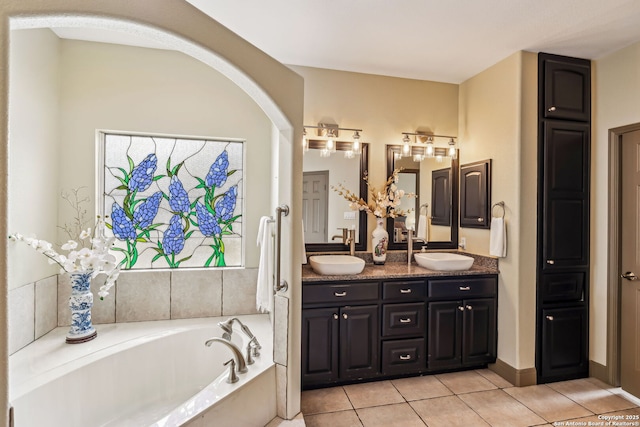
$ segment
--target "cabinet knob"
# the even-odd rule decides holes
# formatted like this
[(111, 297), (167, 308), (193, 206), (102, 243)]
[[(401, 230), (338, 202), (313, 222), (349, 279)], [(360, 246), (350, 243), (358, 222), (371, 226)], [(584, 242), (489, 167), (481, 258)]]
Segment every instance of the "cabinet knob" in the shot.
[(404, 361), (411, 360), (411, 356), (409, 355), (401, 355), (400, 354), (399, 359)]
[(474, 308), (472, 306), (468, 305), (466, 305), (466, 309), (468, 310), (472, 310)]
[(343, 319), (347, 319), (348, 317), (349, 316), (345, 313), (342, 314), (343, 318)]
[(336, 321), (339, 317), (337, 313), (334, 313), (333, 316), (333, 317)]
[(402, 294), (408, 294), (412, 292), (412, 289), (408, 288), (410, 289), (401, 289), (400, 292)]
[(546, 318), (547, 320), (552, 321), (554, 320), (554, 317), (549, 315), (547, 315)]
[(470, 286), (460, 286), (459, 289), (461, 291), (469, 291), (471, 289)]
[(458, 310), (463, 311), (466, 309), (462, 306), (460, 306), (459, 305)]
[(334, 296), (339, 297), (343, 297), (347, 295), (347, 292), (345, 291), (341, 292), (334, 292)]
[(553, 265), (555, 264), (555, 261), (553, 260), (547, 260), (546, 262), (548, 263), (546, 264)]
[(478, 220), (477, 221), (481, 223), (484, 222), (484, 218), (480, 217), (476, 219)]
[(411, 323), (411, 318), (402, 318), (398, 321), (400, 321), (400, 323)]
[(556, 107), (554, 106), (552, 106), (548, 108), (549, 113), (550, 112), (552, 112), (556, 111)]

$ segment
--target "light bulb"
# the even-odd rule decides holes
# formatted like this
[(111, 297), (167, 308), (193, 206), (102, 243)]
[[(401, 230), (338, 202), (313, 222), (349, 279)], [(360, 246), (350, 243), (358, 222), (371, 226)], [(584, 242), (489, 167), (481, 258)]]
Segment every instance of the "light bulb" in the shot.
[(427, 157), (433, 157), (434, 153), (433, 139), (432, 137), (428, 137), (426, 145), (425, 153)]
[(336, 150), (335, 143), (332, 137), (331, 137), (327, 140), (326, 145), (326, 149), (332, 152), (335, 152)]
[(344, 152), (344, 158), (349, 159), (351, 159), (355, 157), (355, 154), (353, 150), (348, 150)]
[(452, 137), (449, 142), (448, 156), (454, 158), (456, 157), (455, 141)]
[(303, 146), (303, 151), (306, 152), (309, 150), (309, 145), (306, 132), (306, 129), (303, 129), (303, 136), (302, 140)]
[(331, 153), (329, 149), (325, 148), (320, 151), (320, 157), (330, 157)]
[(358, 131), (355, 131), (353, 137), (352, 150), (354, 153), (355, 154), (360, 154), (360, 146), (361, 148), (360, 141), (360, 136)]
[(403, 146), (402, 151), (403, 155), (409, 155), (411, 151), (411, 148), (409, 144), (407, 143), (406, 142)]

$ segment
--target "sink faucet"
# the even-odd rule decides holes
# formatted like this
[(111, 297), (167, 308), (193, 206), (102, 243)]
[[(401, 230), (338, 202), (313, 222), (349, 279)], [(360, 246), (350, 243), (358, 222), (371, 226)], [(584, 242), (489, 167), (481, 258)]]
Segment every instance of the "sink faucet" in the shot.
[[(345, 245), (349, 244), (350, 251), (350, 255), (353, 256), (355, 255), (355, 229), (348, 229), (348, 233), (348, 237), (345, 241)], [(347, 229), (343, 229), (346, 230), (347, 230)]]
[(228, 347), (233, 353), (238, 372), (243, 373), (247, 372), (246, 361), (240, 349), (234, 344), (223, 338), (215, 337), (210, 339), (205, 342), (206, 346), (210, 347), (214, 342), (218, 342)]
[(413, 254), (413, 242), (421, 242), (426, 243), (424, 239), (416, 237), (413, 237), (413, 230), (414, 229), (410, 228), (407, 231), (407, 260), (408, 258), (407, 265), (409, 266), (411, 265)]

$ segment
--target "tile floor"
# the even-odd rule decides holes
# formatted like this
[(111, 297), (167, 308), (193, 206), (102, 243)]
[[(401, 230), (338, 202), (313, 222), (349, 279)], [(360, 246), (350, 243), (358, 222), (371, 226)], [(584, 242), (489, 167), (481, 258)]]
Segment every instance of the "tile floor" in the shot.
[[(301, 397), (301, 410), (307, 427), (396, 426), (408, 427), (417, 426), (462, 426), (467, 427), (492, 426), (497, 427), (581, 425), (607, 425), (605, 421), (597, 415), (640, 415), (639, 402), (626, 399), (619, 388), (614, 388), (596, 379), (591, 378), (525, 387), (515, 387), (492, 371), (485, 369), (350, 385), (323, 389), (304, 391)], [(630, 426), (640, 426), (640, 420), (634, 420)], [(569, 420), (573, 423), (562, 423)]]

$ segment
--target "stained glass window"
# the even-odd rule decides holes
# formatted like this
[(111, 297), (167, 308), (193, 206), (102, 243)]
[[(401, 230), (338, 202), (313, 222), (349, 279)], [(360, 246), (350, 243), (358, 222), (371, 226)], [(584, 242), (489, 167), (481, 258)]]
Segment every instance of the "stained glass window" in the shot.
[(116, 239), (115, 251), (121, 257), (122, 269), (141, 269), (243, 266), (243, 229), (242, 225), (244, 164), (243, 142), (208, 139), (163, 137), (104, 133), (101, 143), (102, 166), (101, 192), (103, 196), (101, 210), (106, 217), (107, 233), (112, 233)]

